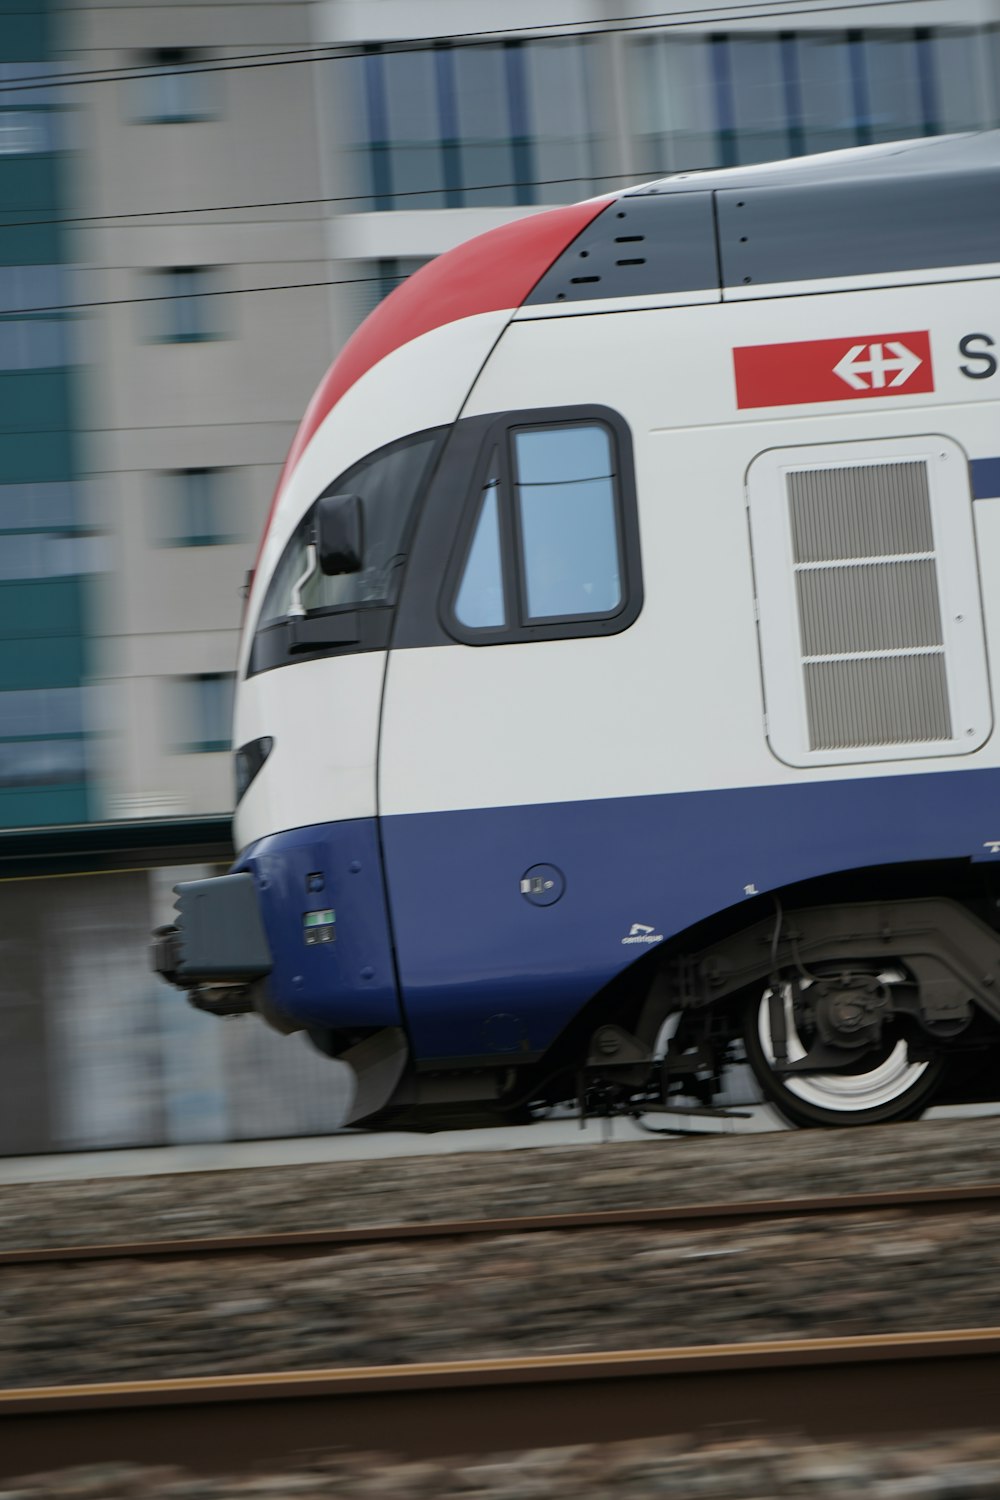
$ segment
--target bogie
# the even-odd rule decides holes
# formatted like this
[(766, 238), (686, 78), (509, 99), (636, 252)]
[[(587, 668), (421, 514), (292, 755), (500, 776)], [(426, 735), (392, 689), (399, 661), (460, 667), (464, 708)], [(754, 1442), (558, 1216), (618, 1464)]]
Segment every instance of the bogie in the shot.
[[(924, 1047), (925, 1054), (896, 1026), (887, 1027), (879, 1036), (856, 1046), (834, 1071), (793, 1071), (804, 1066), (818, 1035), (815, 1005), (810, 1003), (810, 991), (818, 981), (798, 974), (780, 978), (759, 996), (751, 997), (745, 1011), (743, 1030), (747, 1059), (764, 1095), (790, 1123), (802, 1126), (846, 1126), (917, 1118), (930, 1103), (938, 1087), (944, 1065), (944, 1053)], [(876, 977), (883, 986), (903, 983), (905, 978), (897, 971), (884, 971)], [(777, 1007), (781, 1019), (775, 1024), (771, 1021)]]

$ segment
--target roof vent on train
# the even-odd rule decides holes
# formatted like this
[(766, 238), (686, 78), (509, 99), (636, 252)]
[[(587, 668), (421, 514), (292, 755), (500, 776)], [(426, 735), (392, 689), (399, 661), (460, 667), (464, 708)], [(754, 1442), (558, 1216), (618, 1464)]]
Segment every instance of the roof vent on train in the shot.
[(618, 198), (593, 220), (559, 257), (525, 300), (525, 306), (694, 291), (719, 285), (711, 195), (708, 191), (632, 199)]

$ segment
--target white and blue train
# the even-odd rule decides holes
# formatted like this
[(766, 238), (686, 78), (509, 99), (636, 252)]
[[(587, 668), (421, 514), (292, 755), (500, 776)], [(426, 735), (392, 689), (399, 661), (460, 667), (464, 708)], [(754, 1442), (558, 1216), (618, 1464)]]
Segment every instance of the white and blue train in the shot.
[(254, 1010), (283, 1032), (301, 1030), (356, 1073), (355, 1122), (422, 1126), (531, 1118), (539, 1106), (572, 1099), (593, 1111), (712, 1107), (727, 1067), (746, 1057), (766, 1094), (793, 1124), (854, 1124), (917, 1116), (933, 1098), (991, 1096), (1000, 1032), (1000, 737), (993, 724), (1000, 635), (1000, 137), (987, 133), (861, 149), (782, 163), (685, 175), (518, 220), (442, 255), (392, 293), (345, 346), (310, 405), (282, 475), (246, 608), (235, 715), (238, 857), (229, 875), (179, 886), (176, 925), (157, 934), (155, 966), (199, 1006), (222, 1015)]

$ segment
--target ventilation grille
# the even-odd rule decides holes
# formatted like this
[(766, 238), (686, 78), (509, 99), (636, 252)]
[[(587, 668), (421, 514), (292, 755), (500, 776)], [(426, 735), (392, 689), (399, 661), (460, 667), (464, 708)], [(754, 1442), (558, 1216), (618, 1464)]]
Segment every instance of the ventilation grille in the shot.
[(787, 487), (810, 750), (814, 751), (915, 744), (952, 739), (952, 730), (927, 469), (923, 460), (846, 466), (787, 473)]
[(933, 536), (926, 464), (923, 460), (881, 464), (854, 465), (789, 473), (788, 478), (793, 546), (797, 563), (880, 557), (933, 550)]

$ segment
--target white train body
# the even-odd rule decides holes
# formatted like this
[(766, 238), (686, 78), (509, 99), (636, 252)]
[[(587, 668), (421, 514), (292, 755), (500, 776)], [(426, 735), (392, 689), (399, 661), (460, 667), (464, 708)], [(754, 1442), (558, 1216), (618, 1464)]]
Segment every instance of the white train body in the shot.
[[(987, 134), (686, 177), (521, 221), (438, 259), (388, 298), (340, 355), (304, 422), (279, 489), (246, 612), (234, 733), (247, 783), (235, 815), (237, 865), (263, 919), (268, 962), (214, 968), (190, 951), (171, 967), (210, 1009), (227, 986), (285, 1029), (303, 1028), (359, 1071), (358, 1118), (407, 1106), (432, 1122), (471, 1099), (502, 1109), (567, 1094), (551, 1077), (598, 1077), (603, 1101), (623, 1108), (680, 1015), (673, 1079), (659, 1088), (705, 1099), (747, 1029), (733, 1008), (757, 995), (758, 1070), (790, 1117), (874, 1119), (921, 1108), (948, 1052), (987, 1057), (996, 1018), (988, 986), (942, 954), (968, 947), (967, 922), (991, 964), (991, 863), (1000, 859), (1000, 760), (991, 665), (1000, 660), (1000, 239), (1000, 145)], [(359, 493), (367, 548), (359, 571), (321, 574), (308, 552), (317, 496)], [(907, 913), (937, 935), (915, 946)]]

